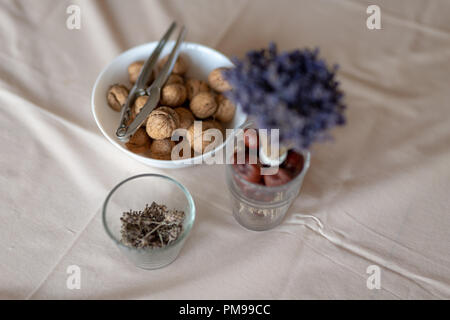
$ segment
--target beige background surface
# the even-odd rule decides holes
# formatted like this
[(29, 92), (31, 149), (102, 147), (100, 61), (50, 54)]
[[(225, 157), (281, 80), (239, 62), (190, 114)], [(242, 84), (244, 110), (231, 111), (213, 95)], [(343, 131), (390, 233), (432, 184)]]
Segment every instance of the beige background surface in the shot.
[[(397, 0), (287, 1), (250, 0), (204, 1), (28, 1), (0, 1), (0, 298), (83, 298), (238, 298), (330, 298), (371, 299), (450, 298), (450, 89), (450, 3), (446, 1)], [(283, 49), (320, 45), (323, 56), (342, 67), (339, 76), (347, 94), (348, 126), (334, 131), (335, 142), (318, 145), (313, 149), (312, 166), (306, 178), (301, 197), (296, 200), (283, 225), (265, 233), (248, 232), (235, 222), (230, 212), (223, 166), (203, 166), (173, 171), (148, 168), (129, 158), (107, 142), (95, 125), (90, 109), (90, 95), (94, 80), (103, 67), (122, 51), (139, 44), (159, 39), (173, 18), (189, 27), (188, 40), (211, 46), (231, 56), (264, 46), (273, 39)], [(102, 229), (99, 209), (108, 191), (123, 178), (143, 172), (157, 172), (170, 175), (185, 184), (193, 194), (198, 209), (196, 225), (180, 257), (167, 268), (150, 272), (137, 269), (127, 262)], [(82, 11), (82, 29), (70, 32), (65, 26), (67, 5), (79, 4)], [(376, 3), (382, 9), (382, 30), (371, 31), (366, 28), (366, 6)], [(82, 290), (68, 290), (66, 268), (74, 263), (82, 269)], [(374, 264), (381, 267), (381, 290), (368, 290), (366, 268)], [(321, 219), (325, 227), (321, 233), (312, 222), (302, 226), (297, 213), (312, 214)]]

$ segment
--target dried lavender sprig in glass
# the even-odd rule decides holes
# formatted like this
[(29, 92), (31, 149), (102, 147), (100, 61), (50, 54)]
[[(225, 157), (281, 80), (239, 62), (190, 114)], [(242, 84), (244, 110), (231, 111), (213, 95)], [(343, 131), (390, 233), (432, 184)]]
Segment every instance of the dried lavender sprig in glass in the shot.
[(121, 218), (122, 226), (121, 230), (122, 238), (122, 242), (126, 245), (137, 248), (154, 247), (161, 247), (166, 245), (177, 239), (182, 231), (182, 224), (185, 215), (183, 211), (173, 210), (167, 210), (166, 206), (156, 204), (154, 201), (151, 206), (146, 205), (144, 211), (134, 211), (124, 212)]

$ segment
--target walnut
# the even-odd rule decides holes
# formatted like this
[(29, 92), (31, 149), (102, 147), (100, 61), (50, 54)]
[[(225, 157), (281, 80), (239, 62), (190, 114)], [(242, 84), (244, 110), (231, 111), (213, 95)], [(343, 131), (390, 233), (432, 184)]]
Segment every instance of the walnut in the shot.
[[(182, 75), (187, 72), (188, 67), (183, 57), (179, 56), (174, 65), (174, 67), (172, 71), (173, 74)], [(161, 71), (167, 61), (168, 61), (169, 55), (167, 55), (160, 60), (158, 64), (158, 70), (160, 70)]]
[(163, 111), (170, 114), (173, 118), (178, 128), (180, 123), (180, 119), (178, 114), (173, 108), (165, 106), (160, 106), (158, 109), (158, 110)]
[(208, 80), (210, 87), (219, 92), (223, 92), (228, 91), (232, 89), (231, 85), (224, 78), (222, 73), (223, 71), (229, 69), (227, 68), (217, 68), (210, 73), (208, 77)]
[(164, 105), (175, 107), (182, 105), (186, 100), (187, 96), (186, 88), (184, 85), (175, 83), (173, 84), (166, 85), (162, 88), (161, 95), (161, 104)]
[(171, 151), (175, 144), (176, 143), (169, 138), (165, 139), (159, 140), (154, 140), (151, 145), (150, 149), (151, 157), (156, 159), (163, 160), (171, 160)]
[(215, 95), (210, 92), (201, 92), (194, 96), (190, 103), (190, 108), (193, 113), (196, 117), (200, 119), (204, 119), (214, 115), (217, 109), (217, 104), (215, 100)]
[(228, 122), (232, 120), (235, 114), (235, 110), (236, 108), (234, 104), (222, 94), (219, 94), (216, 99), (218, 107), (216, 112), (214, 115), (215, 119), (216, 119), (222, 122)]
[(173, 131), (178, 128), (180, 123), (180, 119), (178, 115), (172, 108), (163, 106), (156, 109), (152, 111), (148, 118), (146, 125), (147, 134), (152, 138), (159, 140), (171, 137)]
[(180, 123), (179, 128), (188, 129), (194, 121), (195, 119), (192, 113), (189, 109), (181, 107), (179, 107), (174, 109), (177, 113), (178, 114), (180, 119)]
[(135, 101), (134, 103), (133, 110), (132, 110), (135, 117), (139, 113), (147, 102), (149, 97), (147, 96), (139, 96)]
[(129, 81), (133, 84), (136, 82), (140, 74), (142, 68), (145, 62), (143, 61), (137, 61), (129, 65), (128, 70), (129, 77)]
[(195, 132), (195, 124), (193, 124), (188, 128), (187, 138), (193, 150), (198, 153), (203, 153), (207, 146), (211, 144), (211, 143), (215, 143), (214, 139), (210, 139), (213, 141), (204, 141), (203, 136), (206, 131), (210, 129), (219, 129), (223, 134), (223, 129), (219, 122), (212, 120), (207, 121), (202, 121), (202, 132)]
[(116, 111), (120, 111), (122, 107), (125, 103), (128, 97), (128, 90), (125, 86), (118, 84), (117, 84), (110, 87), (107, 93), (107, 100), (108, 104), (112, 109)]
[(126, 122), (126, 125), (129, 126), (130, 126), (132, 122), (133, 122), (136, 117), (134, 113), (132, 112), (130, 116)]
[[(147, 96), (139, 96), (135, 101), (133, 106), (131, 110), (130, 119), (129, 117), (128, 125), (132, 124), (131, 123), (136, 117), (140, 112), (145, 105), (148, 100), (149, 97)], [(146, 124), (146, 120), (145, 122), (140, 126), (145, 126)]]
[(131, 137), (130, 139), (125, 145), (129, 150), (135, 153), (143, 153), (149, 150), (150, 149), (151, 141), (150, 137), (147, 134), (144, 128), (139, 128)]
[(208, 84), (204, 81), (197, 79), (188, 79), (186, 82), (186, 86), (188, 97), (189, 100), (193, 100), (191, 99), (196, 95), (201, 92), (209, 92), (210, 90)]
[(165, 84), (166, 85), (177, 83), (178, 84), (184, 84), (184, 78), (179, 75), (175, 74), (171, 74), (168, 78)]

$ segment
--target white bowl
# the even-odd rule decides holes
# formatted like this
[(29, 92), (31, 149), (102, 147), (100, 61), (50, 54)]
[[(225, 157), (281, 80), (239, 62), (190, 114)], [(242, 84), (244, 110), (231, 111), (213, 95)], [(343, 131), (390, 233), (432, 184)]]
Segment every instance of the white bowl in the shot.
[[(119, 124), (120, 113), (113, 110), (108, 106), (106, 99), (107, 91), (111, 85), (118, 83), (123, 84), (129, 84), (127, 69), (130, 64), (138, 60), (146, 60), (157, 45), (157, 41), (135, 47), (123, 53), (114, 59), (100, 74), (97, 79), (93, 88), (91, 102), (93, 115), (98, 126), (105, 137), (115, 146), (131, 157), (143, 163), (153, 167), (166, 168), (178, 168), (190, 166), (194, 164), (199, 163), (201, 158), (204, 160), (210, 158), (215, 151), (224, 147), (231, 137), (227, 137), (223, 144), (219, 145), (216, 149), (204, 154), (193, 158), (182, 160), (159, 160), (146, 157), (129, 151), (121, 141), (116, 137), (115, 133)], [(181, 45), (181, 53), (186, 60), (189, 68), (186, 76), (207, 80), (208, 74), (213, 70), (219, 67), (233, 67), (232, 63), (226, 56), (215, 50), (199, 44), (186, 42)], [(238, 105), (234, 119), (228, 124), (228, 128), (237, 128), (245, 122), (246, 116)], [(170, 53), (174, 45), (174, 41), (170, 41), (165, 47), (160, 56), (161, 58)]]

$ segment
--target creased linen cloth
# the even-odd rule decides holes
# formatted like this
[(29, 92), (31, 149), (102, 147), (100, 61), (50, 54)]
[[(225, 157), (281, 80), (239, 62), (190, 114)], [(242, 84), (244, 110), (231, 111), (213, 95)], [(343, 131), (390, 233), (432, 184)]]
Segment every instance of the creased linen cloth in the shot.
[[(0, 148), (0, 299), (59, 299), (169, 299), (173, 298), (278, 299), (375, 299), (450, 298), (450, 89), (450, 3), (446, 1), (399, 0), (283, 1), (256, 0), (124, 1), (28, 1), (0, 1)], [(231, 214), (223, 166), (200, 166), (178, 170), (164, 170), (147, 167), (129, 158), (110, 144), (96, 127), (90, 108), (90, 94), (97, 75), (117, 54), (131, 47), (158, 39), (173, 19), (189, 27), (188, 40), (213, 47), (230, 56), (241, 56), (249, 49), (264, 47), (274, 40), (282, 50), (318, 46), (326, 60), (340, 65), (339, 77), (346, 94), (348, 125), (333, 132), (335, 142), (316, 145), (313, 149), (312, 163), (299, 198), (295, 201), (282, 225), (267, 232), (251, 232), (239, 226)], [(106, 195), (115, 184), (132, 175), (146, 172), (167, 174), (185, 184), (194, 196), (197, 208), (196, 224), (179, 258), (166, 268), (150, 271), (138, 270), (125, 259), (103, 230), (99, 210)], [(81, 7), (81, 30), (70, 30), (66, 27), (67, 7), (72, 4)], [(366, 28), (367, 7), (376, 3), (381, 9), (381, 31)], [(66, 284), (70, 264), (81, 268), (81, 290), (69, 290)], [(373, 264), (380, 268), (381, 289), (369, 290), (367, 268)], [(312, 215), (324, 223), (322, 228), (312, 219), (302, 218), (301, 214)]]

